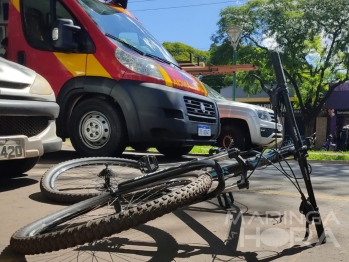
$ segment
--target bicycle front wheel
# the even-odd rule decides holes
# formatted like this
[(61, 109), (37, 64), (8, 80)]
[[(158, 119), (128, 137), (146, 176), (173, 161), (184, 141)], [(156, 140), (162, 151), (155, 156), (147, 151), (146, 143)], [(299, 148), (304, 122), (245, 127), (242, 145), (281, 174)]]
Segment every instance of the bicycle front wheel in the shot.
[[(51, 200), (63, 203), (76, 203), (95, 196), (99, 195), (110, 187), (115, 187), (123, 181), (142, 175), (137, 161), (119, 158), (103, 157), (92, 157), (90, 158), (83, 158), (66, 161), (56, 165), (46, 172), (41, 179), (40, 185), (41, 193)], [(108, 178), (102, 171), (108, 169), (112, 175)]]
[(164, 215), (184, 206), (189, 205), (198, 200), (210, 189), (212, 181), (210, 175), (201, 171), (186, 173), (186, 176), (160, 181), (151, 185), (145, 185), (140, 188), (136, 188), (133, 192), (117, 197), (112, 194), (105, 192), (100, 195), (72, 205), (36, 221), (19, 230), (11, 237), (10, 244), (14, 251), (25, 254), (36, 254), (55, 251), (68, 248), (98, 240), (137, 226)]

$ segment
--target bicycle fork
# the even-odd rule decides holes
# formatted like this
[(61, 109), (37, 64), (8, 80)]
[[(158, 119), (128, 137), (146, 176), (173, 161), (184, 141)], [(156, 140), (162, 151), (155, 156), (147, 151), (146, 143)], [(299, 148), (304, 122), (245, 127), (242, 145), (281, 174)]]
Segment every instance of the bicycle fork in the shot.
[(317, 205), (313, 188), (312, 183), (310, 178), (310, 174), (306, 157), (307, 157), (307, 146), (303, 146), (303, 145), (293, 112), (292, 106), (289, 97), (288, 90), (285, 88), (280, 88), (276, 93), (276, 98), (280, 98), (284, 105), (286, 109), (286, 114), (288, 123), (291, 127), (291, 133), (295, 148), (295, 158), (298, 162), (304, 180), (308, 195), (307, 199), (301, 193), (302, 201), (300, 208), (300, 212), (306, 216), (307, 224), (307, 232), (305, 236), (306, 240), (309, 234), (308, 227), (310, 223), (314, 220), (319, 242), (321, 244), (326, 242), (326, 238), (322, 221), (318, 206)]

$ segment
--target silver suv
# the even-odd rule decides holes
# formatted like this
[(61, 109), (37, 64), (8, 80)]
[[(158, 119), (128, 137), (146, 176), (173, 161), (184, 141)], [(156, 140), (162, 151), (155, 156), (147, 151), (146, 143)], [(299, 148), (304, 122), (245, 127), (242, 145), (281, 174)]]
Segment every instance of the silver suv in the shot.
[(62, 140), (56, 136), (56, 129), (55, 120), (58, 116), (59, 112), (59, 107), (55, 100), (55, 96), (49, 83), (43, 77), (32, 70), (2, 58), (0, 58), (0, 175), (10, 174), (8, 173), (20, 174), (30, 170), (37, 162), (40, 156), (46, 153), (60, 150), (62, 145)]
[(219, 110), (221, 125), (221, 130), (220, 135), (217, 140), (217, 145), (221, 147), (228, 147), (233, 139), (234, 146), (242, 150), (248, 150), (254, 147), (270, 147), (275, 145), (275, 143), (281, 143), (283, 139), (283, 127), (280, 123), (280, 119), (276, 125), (276, 117), (273, 110), (255, 105), (226, 100), (225, 98), (209, 86), (205, 84), (204, 85), (208, 93), (209, 97), (216, 101)]

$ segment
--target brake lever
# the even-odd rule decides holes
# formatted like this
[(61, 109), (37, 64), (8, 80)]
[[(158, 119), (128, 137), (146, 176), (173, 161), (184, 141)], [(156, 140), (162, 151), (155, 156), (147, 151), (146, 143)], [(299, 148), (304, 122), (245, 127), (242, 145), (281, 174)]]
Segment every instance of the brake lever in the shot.
[(269, 95), (271, 91), (271, 90), (266, 87), (263, 82), (262, 78), (254, 74), (252, 74), (248, 75), (256, 79), (260, 82), (260, 85), (264, 92), (265, 92)]

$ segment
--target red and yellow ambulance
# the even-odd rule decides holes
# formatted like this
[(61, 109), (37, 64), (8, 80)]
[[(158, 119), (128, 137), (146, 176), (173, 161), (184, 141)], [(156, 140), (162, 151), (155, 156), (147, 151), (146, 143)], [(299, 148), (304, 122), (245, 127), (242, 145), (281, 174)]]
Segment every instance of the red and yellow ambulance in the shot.
[(201, 82), (180, 68), (175, 60), (135, 17), (126, 10), (127, 1), (79, 0), (0, 0), (1, 5), (7, 2), (7, 10), (1, 13), (8, 43), (6, 58), (31, 68), (46, 78), (55, 92), (60, 109), (60, 114), (57, 120), (57, 135), (64, 139), (69, 137), (76, 151), (85, 156), (109, 156), (121, 154), (127, 145), (139, 149), (156, 147), (162, 154), (176, 156), (188, 153), (194, 145), (212, 145), (219, 134), (219, 117), (216, 104), (209, 98)]

